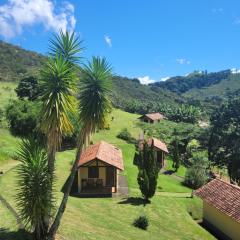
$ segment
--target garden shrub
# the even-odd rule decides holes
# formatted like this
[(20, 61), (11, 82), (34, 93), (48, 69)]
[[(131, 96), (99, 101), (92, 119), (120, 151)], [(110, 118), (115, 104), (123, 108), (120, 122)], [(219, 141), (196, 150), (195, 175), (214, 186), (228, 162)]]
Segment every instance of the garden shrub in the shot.
[(128, 143), (132, 143), (134, 144), (136, 143), (136, 139), (132, 137), (131, 133), (126, 129), (128, 128), (125, 128), (121, 130), (121, 132), (116, 136), (119, 138), (128, 142)]
[(149, 225), (148, 218), (145, 216), (139, 216), (139, 217), (135, 219), (133, 225), (138, 228), (145, 230), (147, 230), (147, 229)]

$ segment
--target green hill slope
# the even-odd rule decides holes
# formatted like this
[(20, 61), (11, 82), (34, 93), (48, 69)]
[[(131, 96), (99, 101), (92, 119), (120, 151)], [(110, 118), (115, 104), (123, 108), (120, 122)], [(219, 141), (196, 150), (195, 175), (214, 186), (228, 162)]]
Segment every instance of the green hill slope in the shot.
[(41, 63), (44, 59), (44, 56), (40, 54), (22, 49), (22, 48), (0, 41), (0, 81), (16, 81), (20, 79), (18, 78), (21, 78), (30, 74), (35, 74), (41, 65)]
[(184, 97), (196, 99), (202, 101), (214, 101), (214, 99), (219, 98), (226, 99), (233, 96), (234, 95), (238, 94), (238, 90), (240, 89), (240, 75), (239, 73), (237, 74), (230, 74), (226, 79), (222, 79), (221, 81), (216, 84), (213, 84), (207, 87), (201, 88), (194, 88), (188, 91), (183, 94)]
[[(11, 82), (16, 82), (28, 75), (33, 75), (37, 74), (45, 57), (42, 55), (35, 52), (28, 51), (16, 46), (0, 41), (0, 81)], [(131, 102), (135, 100), (141, 101), (162, 102), (171, 104), (175, 104), (182, 101), (181, 97), (177, 96), (177, 94), (171, 92), (165, 89), (161, 89), (150, 86), (142, 85), (140, 83), (137, 79), (130, 79), (125, 77), (115, 76), (113, 83), (113, 99), (114, 105), (118, 107), (122, 107), (126, 105), (125, 103), (126, 101)]]
[[(197, 105), (197, 106), (201, 105), (207, 109), (211, 109), (230, 97), (240, 94), (240, 74), (234, 74), (229, 70), (225, 70), (223, 71), (210, 73), (204, 72), (194, 72), (186, 76), (181, 76), (173, 77), (164, 82), (158, 82), (148, 86), (140, 84), (139, 79), (131, 79), (119, 76), (114, 77), (113, 86), (113, 95), (112, 97), (114, 106), (130, 112), (135, 112), (142, 113), (148, 111), (160, 111), (163, 105), (172, 106), (176, 107), (181, 103)], [(40, 54), (22, 49), (22, 48), (0, 41), (0, 82), (16, 82), (28, 75), (33, 75), (37, 74), (45, 57)]]

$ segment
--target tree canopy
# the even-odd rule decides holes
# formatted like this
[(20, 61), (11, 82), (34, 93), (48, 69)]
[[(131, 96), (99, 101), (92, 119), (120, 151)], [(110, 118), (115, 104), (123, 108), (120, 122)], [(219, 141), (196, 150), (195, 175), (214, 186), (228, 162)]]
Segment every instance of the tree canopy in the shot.
[(211, 133), (209, 143), (208, 151), (209, 155), (209, 159), (212, 163), (214, 165), (221, 167), (225, 167), (228, 169), (228, 173), (232, 182), (240, 184), (240, 106), (240, 98), (234, 98), (227, 103), (222, 105), (217, 111), (215, 111), (211, 117)]

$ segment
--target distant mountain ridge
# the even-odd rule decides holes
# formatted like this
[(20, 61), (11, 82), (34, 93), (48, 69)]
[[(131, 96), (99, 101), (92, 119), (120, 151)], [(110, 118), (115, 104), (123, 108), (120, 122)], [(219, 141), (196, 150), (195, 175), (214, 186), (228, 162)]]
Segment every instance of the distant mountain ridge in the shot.
[(218, 83), (226, 79), (232, 74), (230, 70), (226, 70), (222, 71), (209, 73), (205, 72), (198, 72), (196, 71), (186, 76), (178, 76), (167, 79), (169, 80), (153, 83), (152, 85), (165, 89), (167, 89), (178, 94), (182, 94), (196, 88), (198, 89), (205, 88)]
[[(234, 96), (240, 95), (240, 75), (239, 71), (223, 70), (223, 71), (208, 73), (206, 71), (200, 72), (196, 71), (186, 76), (180, 76), (172, 77), (165, 81), (157, 82), (148, 85), (142, 85), (138, 79), (131, 79), (119, 76), (114, 77), (113, 88), (113, 99), (115, 106), (125, 109), (127, 105), (139, 105), (149, 105), (145, 108), (149, 109), (157, 103), (164, 105), (175, 105), (175, 107), (183, 103), (197, 106), (208, 107), (217, 106), (224, 101)], [(20, 47), (0, 41), (0, 81), (13, 81), (15, 82), (26, 76), (33, 75), (37, 75), (42, 63), (46, 58), (45, 56), (35, 52), (25, 50)]]

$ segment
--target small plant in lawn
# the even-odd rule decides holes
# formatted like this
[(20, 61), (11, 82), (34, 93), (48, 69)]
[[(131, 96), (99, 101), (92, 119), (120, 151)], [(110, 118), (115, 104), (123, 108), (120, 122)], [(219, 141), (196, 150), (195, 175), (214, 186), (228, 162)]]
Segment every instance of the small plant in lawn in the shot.
[(121, 131), (117, 136), (117, 137), (126, 141), (129, 143), (134, 143), (134, 144), (136, 143), (136, 139), (132, 137), (131, 133), (129, 132), (127, 128), (122, 129)]
[(145, 230), (147, 230), (147, 229), (149, 225), (148, 219), (147, 217), (143, 215), (144, 216), (140, 216), (134, 220), (133, 225), (138, 228)]

